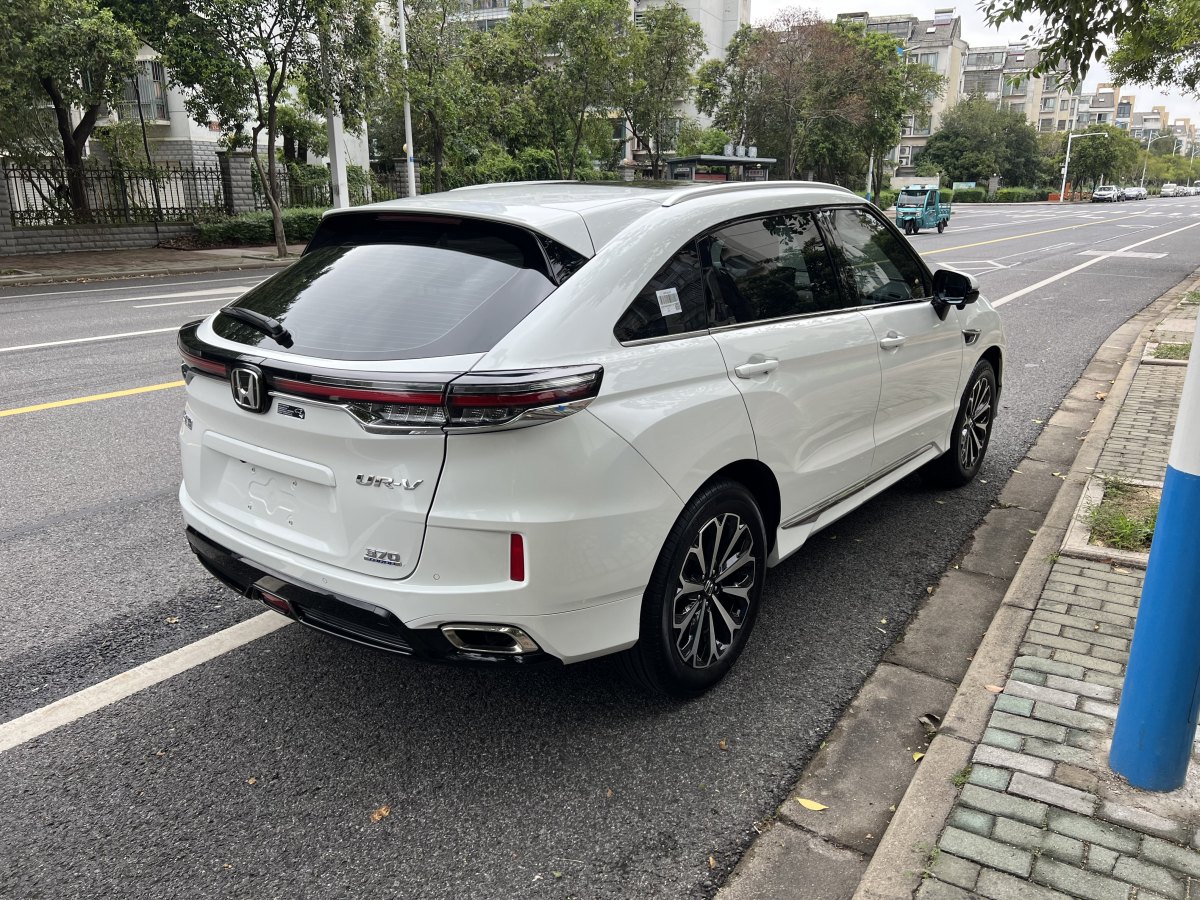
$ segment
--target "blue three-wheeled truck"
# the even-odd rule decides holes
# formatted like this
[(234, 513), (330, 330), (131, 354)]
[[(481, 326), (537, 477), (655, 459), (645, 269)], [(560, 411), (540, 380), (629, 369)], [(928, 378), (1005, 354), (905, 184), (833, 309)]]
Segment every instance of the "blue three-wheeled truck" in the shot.
[(895, 206), (895, 223), (907, 235), (917, 234), (921, 228), (936, 228), (939, 233), (943, 232), (952, 214), (951, 203), (940, 203), (940, 192), (937, 186), (912, 185), (902, 190), (897, 198)]

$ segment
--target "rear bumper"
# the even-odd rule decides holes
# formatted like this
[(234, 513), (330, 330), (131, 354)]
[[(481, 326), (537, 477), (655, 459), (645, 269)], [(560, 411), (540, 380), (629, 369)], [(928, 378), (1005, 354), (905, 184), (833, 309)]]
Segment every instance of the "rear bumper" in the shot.
[[(513, 613), (511, 591), (473, 591), (460, 597), (440, 589), (423, 590), (421, 585), (337, 572), (240, 532), (199, 509), (182, 486), (179, 496), (191, 548), (207, 571), (234, 591), (262, 602), (262, 589), (287, 599), (299, 623), (353, 642), (404, 655), (440, 661), (494, 663), (575, 662), (625, 649), (637, 642), (642, 595), (602, 602), (581, 609), (540, 614)], [(442, 633), (439, 626), (453, 623), (505, 625), (519, 628), (536, 642), (541, 652), (516, 655), (483, 654), (457, 649)], [(443, 615), (429, 615), (431, 605), (444, 610)], [(420, 610), (410, 616), (405, 610)]]

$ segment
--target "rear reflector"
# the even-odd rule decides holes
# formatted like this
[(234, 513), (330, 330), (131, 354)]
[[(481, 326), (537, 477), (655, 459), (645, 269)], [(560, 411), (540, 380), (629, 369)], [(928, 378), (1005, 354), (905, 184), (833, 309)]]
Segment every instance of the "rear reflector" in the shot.
[(290, 618), (296, 618), (295, 614), (288, 600), (280, 596), (260, 588), (258, 591), (259, 597), (263, 603), (278, 612)]
[(197, 354), (180, 349), (185, 365), (195, 370), (208, 374), (225, 378), (228, 374), (228, 367), (223, 363), (206, 359)]
[(523, 536), (515, 533), (510, 535), (510, 580), (520, 582), (525, 581), (525, 557)]

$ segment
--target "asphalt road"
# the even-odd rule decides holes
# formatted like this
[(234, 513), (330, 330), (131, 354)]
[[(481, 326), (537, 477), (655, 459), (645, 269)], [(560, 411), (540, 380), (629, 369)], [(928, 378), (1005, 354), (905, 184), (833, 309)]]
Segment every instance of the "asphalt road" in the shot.
[[(980, 481), (954, 493), (935, 493), (911, 478), (819, 536), (769, 576), (764, 606), (752, 643), (728, 680), (703, 699), (680, 705), (649, 700), (624, 684), (605, 660), (560, 670), (484, 671), (419, 664), (336, 642), (291, 625), (0, 755), (0, 898), (189, 897), (708, 897), (776, 806), (861, 684), (988, 509), (1006, 479), (1100, 344), (1122, 322), (1200, 265), (1200, 198), (1085, 206), (959, 207), (948, 231), (911, 238), (928, 261), (973, 271), (1004, 317), (1010, 342), (1002, 410)], [(172, 334), (177, 325), (215, 309), (262, 275), (239, 273), (0, 290), (0, 593), (7, 604), (0, 636), (0, 723), (21, 715), (261, 612), (207, 578), (187, 549), (174, 499), (180, 475), (175, 444), (182, 396)], [(27, 407), (145, 387), (142, 393), (39, 409)]]

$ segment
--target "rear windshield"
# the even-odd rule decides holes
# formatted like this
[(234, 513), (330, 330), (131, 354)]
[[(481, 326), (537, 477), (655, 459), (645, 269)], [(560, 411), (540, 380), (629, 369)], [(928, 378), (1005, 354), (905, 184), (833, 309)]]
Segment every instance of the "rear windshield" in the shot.
[(238, 298), (236, 305), (280, 321), (294, 342), (286, 348), (251, 326), (219, 314), (212, 325), (219, 336), (239, 343), (303, 355), (340, 359), (404, 359), (486, 352), (550, 294), (565, 276), (559, 266), (583, 259), (569, 250), (553, 245), (560, 258), (552, 260), (541, 237), (515, 227), (451, 217), (352, 215), (327, 218), (303, 255), (294, 265)]

